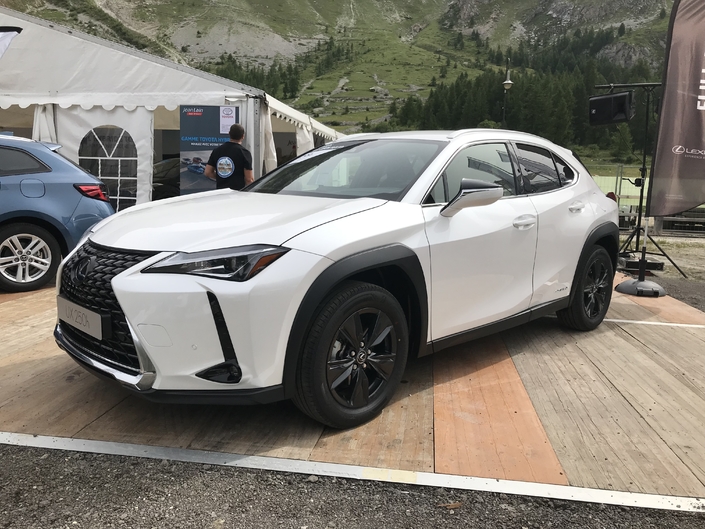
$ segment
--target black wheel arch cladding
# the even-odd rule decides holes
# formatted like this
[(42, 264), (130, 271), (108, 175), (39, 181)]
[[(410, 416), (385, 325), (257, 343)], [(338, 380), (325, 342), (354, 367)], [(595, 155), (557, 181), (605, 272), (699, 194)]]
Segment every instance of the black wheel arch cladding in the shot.
[[(321, 305), (338, 284), (347, 279), (364, 280), (365, 275), (374, 274), (380, 270), (399, 269), (411, 285), (413, 292), (406, 292), (413, 300), (405, 307), (403, 302), (399, 300), (409, 319), (409, 357), (415, 353), (412, 347), (418, 349), (419, 356), (425, 355), (427, 344), (428, 314), (428, 297), (423, 269), (416, 253), (403, 244), (393, 244), (372, 249), (352, 255), (337, 261), (322, 272), (309, 288), (298, 309), (292, 325), (287, 345), (283, 376), (283, 383), (286, 397), (290, 398), (295, 391), (296, 381), (296, 372), (301, 351), (313, 320)], [(384, 274), (380, 272), (382, 279)]]

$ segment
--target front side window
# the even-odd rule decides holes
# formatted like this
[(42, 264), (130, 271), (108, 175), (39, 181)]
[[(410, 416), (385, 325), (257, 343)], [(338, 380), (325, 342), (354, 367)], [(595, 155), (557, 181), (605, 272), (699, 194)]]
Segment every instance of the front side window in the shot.
[(6, 176), (30, 174), (35, 174), (51, 171), (43, 163), (24, 151), (10, 148), (0, 147), (0, 176)]
[(524, 194), (532, 194), (541, 193), (558, 189), (561, 185), (558, 173), (551, 154), (548, 150), (536, 146), (524, 144), (517, 144), (517, 154), (520, 168), (522, 189)]
[(445, 202), (456, 196), (460, 189), (462, 179), (471, 179), (500, 185), (504, 191), (504, 196), (514, 195), (516, 192), (514, 172), (507, 148), (504, 143), (489, 143), (469, 146), (461, 150), (453, 159), (444, 172), (444, 177), (446, 181), (447, 195)]
[(330, 144), (305, 154), (270, 173), (247, 188), (249, 192), (328, 197), (333, 198), (355, 198), (366, 197), (397, 201), (401, 199), (407, 191), (444, 147), (446, 142), (415, 140), (398, 140), (390, 139)]

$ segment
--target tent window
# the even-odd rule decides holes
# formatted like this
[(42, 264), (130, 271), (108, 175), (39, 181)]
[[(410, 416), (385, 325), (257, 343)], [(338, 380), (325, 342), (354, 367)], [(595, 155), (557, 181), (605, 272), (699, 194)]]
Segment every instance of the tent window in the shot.
[(118, 127), (107, 125), (92, 129), (82, 140), (79, 149), (79, 165), (102, 180), (108, 186), (111, 202), (116, 211), (132, 206), (136, 203), (137, 176), (137, 152), (136, 145), (127, 131)]

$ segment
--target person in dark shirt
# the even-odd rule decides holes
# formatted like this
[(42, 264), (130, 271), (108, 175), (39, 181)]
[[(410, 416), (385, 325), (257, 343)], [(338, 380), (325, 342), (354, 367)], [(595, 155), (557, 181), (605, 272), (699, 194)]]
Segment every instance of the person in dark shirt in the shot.
[(216, 189), (222, 189), (229, 188), (235, 190), (239, 190), (253, 182), (252, 157), (251, 153), (241, 145), (245, 135), (244, 129), (241, 125), (235, 124), (230, 127), (229, 134), (230, 140), (214, 149), (207, 163), (204, 173), (208, 178), (216, 181)]

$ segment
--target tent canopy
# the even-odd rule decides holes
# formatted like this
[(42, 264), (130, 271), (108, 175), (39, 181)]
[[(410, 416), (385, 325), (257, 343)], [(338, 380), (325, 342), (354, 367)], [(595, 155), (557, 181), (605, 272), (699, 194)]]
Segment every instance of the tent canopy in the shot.
[(170, 61), (115, 43), (76, 31), (53, 23), (0, 7), (0, 26), (17, 26), (23, 28), (22, 34), (16, 37), (0, 61), (0, 108), (6, 109), (14, 105), (24, 108), (34, 105), (55, 104), (62, 108), (77, 106), (87, 109), (100, 105), (107, 111), (119, 106), (129, 111), (140, 106), (152, 111), (161, 106), (173, 111), (181, 105), (223, 105), (250, 98), (257, 98), (272, 106), (272, 115), (330, 139), (338, 137), (337, 132), (267, 95), (261, 90)]

